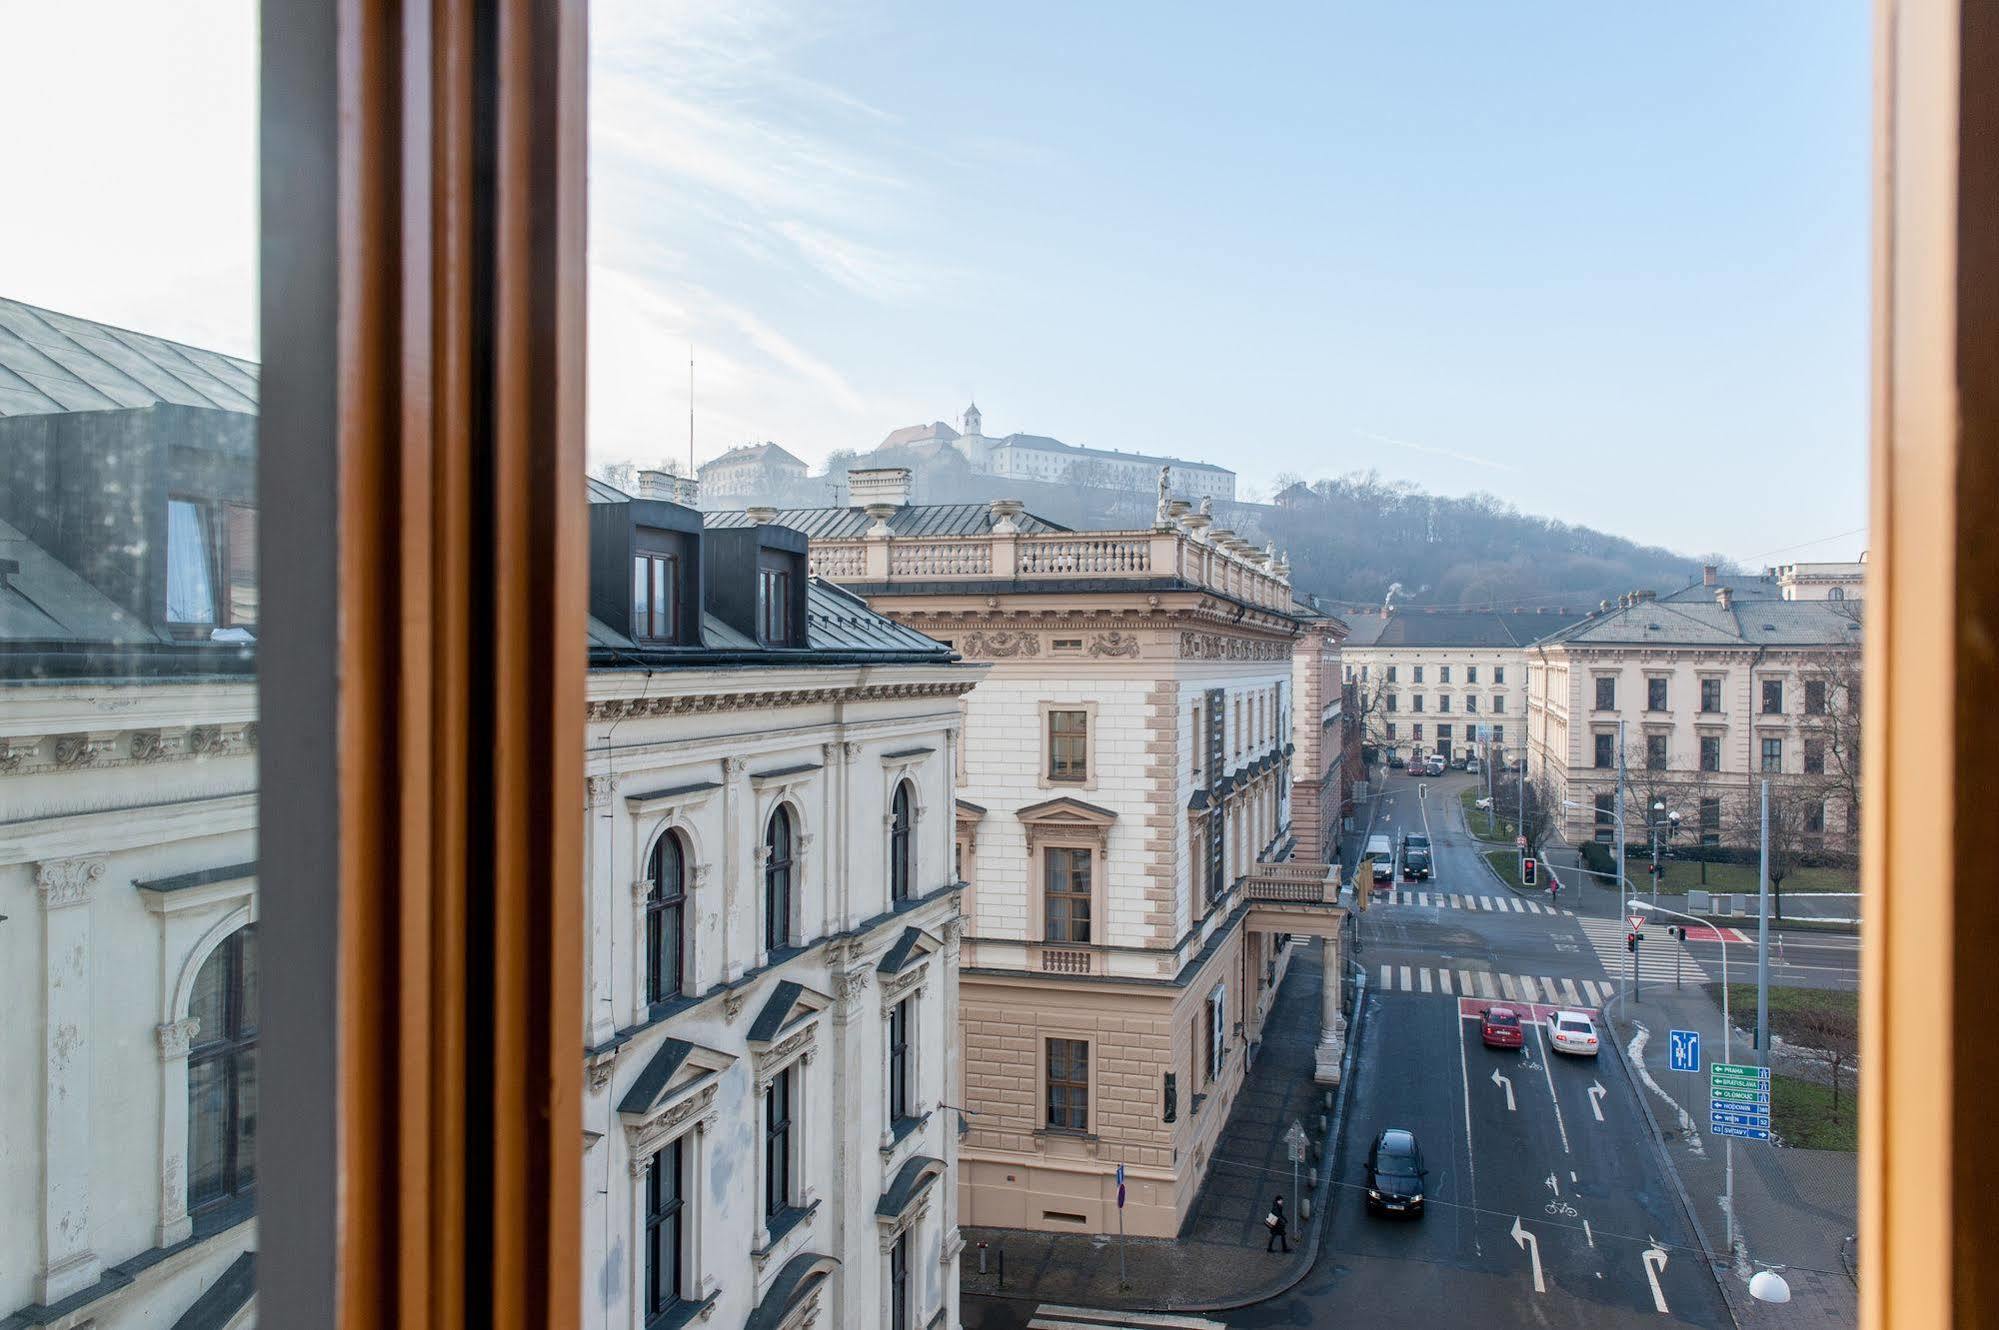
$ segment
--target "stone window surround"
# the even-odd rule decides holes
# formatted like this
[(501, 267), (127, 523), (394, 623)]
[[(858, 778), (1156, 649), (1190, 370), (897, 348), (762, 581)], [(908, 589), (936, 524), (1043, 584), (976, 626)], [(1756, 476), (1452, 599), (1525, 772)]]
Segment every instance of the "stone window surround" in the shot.
[(159, 918), (163, 952), (175, 946), (173, 916), (219, 905), (224, 913), (182, 950), (178, 967), (162, 967), (161, 1019), (155, 1031), (160, 1061), (160, 1173), (155, 1245), (164, 1249), (190, 1237), (194, 1226), (188, 1212), (185, 1155), (188, 1144), (188, 1053), (200, 1023), (189, 1015), (196, 977), (208, 957), (236, 931), (257, 921), (256, 878), (248, 876), (206, 884), (186, 891), (148, 895), (147, 908)]
[(933, 1107), (923, 1093), (926, 1068), (921, 1037), (926, 1007), (924, 999), (930, 990), (928, 958), (911, 966), (902, 974), (884, 977), (879, 984), (879, 1011), (883, 1036), (883, 1055), (880, 1073), (880, 1100), (884, 1107), (884, 1121), (880, 1144), (886, 1168), (893, 1168), (896, 1147), (906, 1141), (914, 1141), (920, 1133), (912, 1130), (898, 1138), (895, 1123), (888, 1115), (891, 1082), (888, 1054), (890, 1025), (894, 1009), (905, 1000), (909, 1003), (906, 1036), (906, 1081), (911, 1119), (919, 1123), (928, 1118)]
[[(1034, 941), (1055, 945), (1097, 945), (1108, 941), (1108, 893), (1105, 869), (1111, 828), (1109, 824), (1094, 827), (1069, 823), (1057, 823), (1041, 818), (1022, 818), (1028, 861), (1028, 934)], [(1090, 852), (1091, 935), (1090, 944), (1065, 944), (1045, 937), (1045, 891), (1046, 871), (1044, 850), (1050, 848), (1076, 848)]]
[[(1061, 701), (1041, 700), (1037, 708), (1038, 727), (1036, 780), (1038, 788), (1068, 792), (1097, 790), (1099, 781), (1099, 703), (1093, 700)], [(1086, 713), (1085, 780), (1080, 781), (1057, 780), (1050, 777), (1050, 713), (1056, 711), (1081, 711)]]
[[(783, 1259), (777, 1249), (780, 1243), (796, 1249), (799, 1235), (811, 1227), (811, 1221), (820, 1201), (816, 1188), (810, 1184), (812, 1149), (816, 1144), (808, 1098), (813, 1081), (809, 1070), (816, 1054), (821, 1014), (815, 1013), (801, 1021), (769, 1048), (753, 1056), (753, 1111), (756, 1123), (753, 1154), (753, 1177), (757, 1234), (761, 1241), (752, 1254), (760, 1277), (768, 1266), (782, 1267)], [(766, 1202), (763, 1100), (774, 1079), (784, 1070), (793, 1070), (792, 1136), (790, 1156), (797, 1195), (791, 1208), (798, 1218), (773, 1238)]]
[[(685, 958), (681, 978), (682, 997), (697, 988), (700, 960), (699, 930), (691, 925), (701, 917), (697, 903), (709, 880), (712, 860), (690, 814), (705, 804), (718, 791), (711, 789), (694, 793), (659, 807), (662, 817), (649, 823), (635, 816), (632, 821), (636, 845), (635, 864), (649, 866), (652, 852), (661, 837), (672, 833), (680, 838), (687, 900), (683, 943)], [(646, 933), (646, 902), (654, 883), (642, 871), (631, 883), (631, 927), (629, 931), (629, 949), (634, 979), (624, 1023), (627, 1027), (644, 1024), (651, 1016), (645, 999)]]
[[(810, 851), (815, 838), (803, 800), (795, 795), (795, 781), (757, 787), (755, 802), (752, 951), (766, 965), (773, 959), (763, 946), (765, 931), (765, 872), (770, 854), (766, 839), (771, 819), (781, 805), (790, 813), (793, 840), (791, 929), (786, 945), (796, 949), (815, 933), (815, 926), (806, 919), (805, 904), (818, 896), (812, 876), (815, 865)], [(823, 917), (816, 924), (823, 927)]]
[[(720, 1112), (713, 1107), (720, 1085), (712, 1075), (692, 1082), (684, 1092), (664, 1102), (641, 1122), (625, 1124), (628, 1147), (628, 1196), (632, 1235), (641, 1242), (645, 1233), (646, 1176), (653, 1157), (677, 1140), (688, 1140), (684, 1158), (689, 1186), (682, 1210), (686, 1269), (693, 1276), (698, 1292), (685, 1297), (685, 1302), (707, 1305), (697, 1316), (704, 1320), (714, 1307), (720, 1286), (703, 1258), (705, 1207), (702, 1203), (710, 1134), (720, 1121)], [(643, 1324), (645, 1255), (635, 1244), (628, 1272), (628, 1305), (633, 1309), (633, 1325)]]
[(897, 1240), (906, 1236), (910, 1239), (908, 1257), (909, 1288), (913, 1303), (910, 1325), (919, 1327), (929, 1325), (928, 1317), (933, 1314), (926, 1302), (927, 1281), (917, 1277), (921, 1256), (919, 1238), (927, 1226), (925, 1222), (931, 1209), (931, 1198), (942, 1183), (933, 1182), (911, 1201), (902, 1214), (894, 1217), (877, 1216), (880, 1261), (881, 1303), (885, 1324), (891, 1324), (892, 1292), (890, 1253)]
[[(1038, 1138), (1079, 1139), (1087, 1143), (1092, 1157), (1097, 1153), (1100, 1100), (1101, 1072), (1097, 1031), (1086, 1027), (1036, 1022), (1034, 1034), (1034, 1128), (1032, 1135)], [(1048, 1040), (1061, 1039), (1084, 1043), (1087, 1049), (1085, 1128), (1080, 1132), (1073, 1129), (1052, 1127), (1048, 1122)]]
[(891, 897), (893, 806), (898, 787), (906, 782), (910, 792), (909, 863), (909, 899), (914, 900), (923, 895), (923, 839), (928, 822), (929, 804), (921, 777), (935, 750), (913, 749), (904, 752), (883, 754), (881, 759), (883, 770), (882, 819), (883, 909), (893, 908), (895, 903)]

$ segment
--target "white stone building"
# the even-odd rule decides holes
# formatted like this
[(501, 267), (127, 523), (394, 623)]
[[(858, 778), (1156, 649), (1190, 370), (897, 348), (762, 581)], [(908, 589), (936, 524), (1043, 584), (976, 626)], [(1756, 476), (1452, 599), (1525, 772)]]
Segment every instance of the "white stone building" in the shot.
[(972, 403), (962, 416), (962, 431), (942, 421), (896, 429), (877, 448), (910, 450), (923, 457), (947, 448), (960, 454), (976, 473), (1055, 484), (1085, 483), (1104, 488), (1151, 492), (1161, 466), (1171, 467), (1174, 491), (1195, 500), (1234, 501), (1236, 474), (1222, 466), (1184, 459), (1071, 445), (1046, 436), (1017, 433), (999, 437), (985, 437), (980, 409)]
[(710, 500), (753, 498), (779, 492), (805, 481), (809, 470), (805, 462), (778, 445), (769, 442), (730, 449), (698, 467), (699, 494)]
[(1489, 747), (1494, 761), (1513, 761), (1524, 753), (1527, 700), (1527, 645), (1577, 620), (1567, 611), (1433, 611), (1404, 607), (1386, 613), (1357, 611), (1346, 616), (1351, 631), (1341, 646), (1341, 663), (1363, 718), (1364, 740), (1385, 758), (1437, 753), (1449, 758)]
[(698, 512), (592, 486), (593, 615), (588, 737), (588, 1003), (584, 1253), (587, 1323), (650, 1330), (695, 1320), (737, 1327), (951, 1327), (957, 1325), (957, 1013), (961, 891), (954, 856), (954, 769), (962, 699), (985, 670), (956, 662), (948, 648), (871, 613), (859, 598), (807, 579), (804, 537), (772, 525), (702, 534)]

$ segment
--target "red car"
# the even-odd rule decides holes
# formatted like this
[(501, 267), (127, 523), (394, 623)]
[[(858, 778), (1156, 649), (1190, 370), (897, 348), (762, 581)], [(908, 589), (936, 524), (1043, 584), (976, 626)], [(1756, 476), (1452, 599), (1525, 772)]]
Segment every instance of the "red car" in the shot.
[(1496, 1048), (1519, 1049), (1524, 1047), (1524, 1034), (1519, 1014), (1511, 1008), (1503, 1006), (1493, 1006), (1487, 1008), (1481, 1020), (1481, 1039), (1484, 1045)]

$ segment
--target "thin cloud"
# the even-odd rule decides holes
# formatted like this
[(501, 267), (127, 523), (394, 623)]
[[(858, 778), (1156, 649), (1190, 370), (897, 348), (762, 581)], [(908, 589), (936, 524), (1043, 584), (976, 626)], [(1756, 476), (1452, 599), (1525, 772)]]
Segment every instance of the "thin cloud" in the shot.
[(1518, 469), (1510, 464), (1464, 452), (1395, 438), (1368, 431), (1357, 431), (1363, 438), (1426, 455), (1442, 457), (1467, 464), (1504, 472), (1514, 472)]

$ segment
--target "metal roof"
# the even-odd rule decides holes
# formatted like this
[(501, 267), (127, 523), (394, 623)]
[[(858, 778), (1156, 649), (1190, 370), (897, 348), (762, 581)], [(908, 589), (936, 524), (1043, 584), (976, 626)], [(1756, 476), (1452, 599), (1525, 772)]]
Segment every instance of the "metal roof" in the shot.
[[(807, 652), (837, 653), (842, 656), (879, 655), (903, 661), (916, 655), (945, 663), (953, 658), (952, 650), (944, 644), (873, 611), (863, 599), (838, 586), (815, 578), (808, 580), (806, 603)], [(588, 620), (591, 645), (644, 654), (656, 662), (683, 656), (689, 667), (699, 667), (707, 653), (770, 653), (773, 664), (795, 663), (804, 654), (797, 649), (771, 649), (742, 634), (713, 615), (703, 615), (703, 647), (692, 649), (642, 647), (593, 616)]]
[(172, 640), (142, 623), (12, 525), (0, 519), (0, 560), (11, 560), (19, 566), (13, 571), (0, 576), (0, 641), (47, 642), (130, 645), (163, 643)]
[(1670, 604), (1659, 600), (1644, 601), (1587, 619), (1547, 638), (1545, 645), (1624, 645), (1772, 647), (1860, 646), (1859, 602), (1757, 600), (1725, 609), (1711, 599), (1703, 603)]
[(1579, 616), (1554, 612), (1462, 611), (1428, 611), (1404, 608), (1386, 616), (1359, 614), (1350, 619), (1351, 632), (1343, 644), (1345, 649), (1376, 647), (1434, 648), (1439, 647), (1491, 648), (1519, 647), (1552, 634), (1576, 622)]
[(253, 414), (257, 411), (258, 367), (253, 362), (0, 298), (0, 416), (143, 408), (163, 402)]
[[(892, 534), (904, 537), (985, 535), (991, 531), (993, 519), (989, 505), (981, 503), (902, 506), (886, 519)], [(861, 506), (780, 510), (772, 524), (799, 530), (812, 539), (859, 539), (874, 523)], [(704, 526), (715, 528), (733, 528), (753, 525), (744, 511), (715, 511), (703, 513)], [(1014, 520), (1023, 533), (1065, 532), (1070, 529), (1029, 513), (1022, 513)]]

